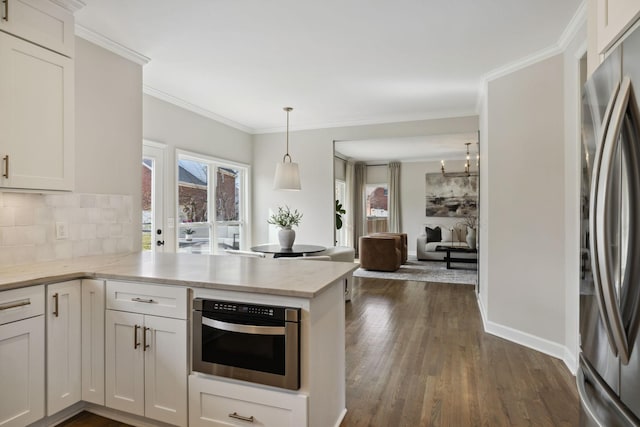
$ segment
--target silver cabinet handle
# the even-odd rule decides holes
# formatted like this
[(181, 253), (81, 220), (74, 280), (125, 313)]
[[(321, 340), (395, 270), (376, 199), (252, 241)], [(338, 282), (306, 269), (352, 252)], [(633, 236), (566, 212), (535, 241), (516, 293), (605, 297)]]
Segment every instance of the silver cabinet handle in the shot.
[(600, 197), (599, 190), (599, 183), (601, 175), (603, 149), (608, 127), (611, 120), (611, 115), (619, 90), (619, 83), (614, 89), (606, 108), (603, 120), (601, 134), (596, 149), (593, 165), (590, 190), (589, 223), (589, 245), (592, 251), (591, 264), (595, 291), (601, 320), (605, 329), (610, 347), (613, 354), (617, 357), (618, 351), (614, 339), (604, 298), (603, 285), (602, 281), (607, 279), (602, 277), (601, 270), (605, 269), (604, 262), (599, 248), (598, 243), (602, 238), (603, 229), (604, 225), (599, 224), (597, 210), (599, 206), (598, 201)]
[(2, 176), (5, 178), (9, 178), (9, 155), (7, 155), (3, 157), (4, 166), (4, 172)]
[(54, 303), (54, 307), (53, 314), (55, 317), (59, 317), (59, 295), (60, 294), (56, 293), (53, 295)]
[(202, 317), (202, 324), (214, 328), (231, 332), (236, 332), (257, 335), (285, 335), (285, 327), (275, 327), (261, 326), (247, 325), (224, 322), (204, 317)]
[(130, 299), (135, 302), (150, 303), (155, 303), (156, 301), (152, 299), (151, 298), (147, 299), (136, 297)]
[(237, 414), (237, 412), (233, 412), (235, 413), (228, 414), (229, 417), (253, 423), (255, 419), (254, 418), (253, 416), (247, 417)]
[(31, 303), (30, 299), (23, 299), (25, 300), (21, 300), (0, 304), (0, 311), (23, 306), (30, 305)]
[(8, 22), (9, 18), (9, 0), (3, 0), (4, 7), (5, 11), (4, 17), (2, 18), (3, 20)]

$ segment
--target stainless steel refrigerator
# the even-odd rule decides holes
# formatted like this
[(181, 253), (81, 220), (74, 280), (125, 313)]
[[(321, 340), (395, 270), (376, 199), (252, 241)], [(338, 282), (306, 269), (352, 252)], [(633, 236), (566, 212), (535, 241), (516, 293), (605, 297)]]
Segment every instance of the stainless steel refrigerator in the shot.
[(640, 31), (635, 31), (600, 65), (586, 84), (583, 91), (581, 225), (580, 342), (581, 349), (577, 381), (581, 402), (580, 425), (585, 426), (640, 426), (640, 342), (638, 335), (640, 316), (640, 116), (638, 102), (640, 95)]

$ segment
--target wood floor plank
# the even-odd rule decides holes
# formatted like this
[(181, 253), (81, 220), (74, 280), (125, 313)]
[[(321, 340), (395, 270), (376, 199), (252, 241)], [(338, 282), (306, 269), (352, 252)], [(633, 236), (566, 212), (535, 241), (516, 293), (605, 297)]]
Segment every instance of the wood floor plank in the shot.
[(351, 303), (347, 307), (347, 414), (340, 427), (429, 426), (578, 426), (578, 398), (574, 379), (561, 361), (527, 348), (484, 333), (473, 286), (355, 278)]

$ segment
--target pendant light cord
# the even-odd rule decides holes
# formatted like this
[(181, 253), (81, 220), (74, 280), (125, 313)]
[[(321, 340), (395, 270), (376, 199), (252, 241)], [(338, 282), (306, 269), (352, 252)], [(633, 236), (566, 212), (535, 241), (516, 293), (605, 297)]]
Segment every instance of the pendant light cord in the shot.
[(289, 107), (285, 107), (283, 108), (287, 113), (287, 117), (286, 138), (286, 153), (283, 157), (283, 163), (285, 162), (287, 157), (289, 158), (289, 162), (292, 162), (292, 159), (288, 152), (289, 144), (289, 116), (290, 110), (291, 112), (293, 108)]

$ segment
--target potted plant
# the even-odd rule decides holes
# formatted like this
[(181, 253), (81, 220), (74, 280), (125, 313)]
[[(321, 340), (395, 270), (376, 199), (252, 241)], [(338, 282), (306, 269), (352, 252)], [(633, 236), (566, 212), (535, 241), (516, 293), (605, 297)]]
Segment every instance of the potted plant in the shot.
[(194, 232), (196, 231), (191, 228), (187, 228), (184, 230), (185, 236), (185, 240), (187, 241), (191, 241), (192, 239), (192, 234), (196, 233)]
[(288, 249), (292, 248), (295, 237), (295, 231), (291, 228), (294, 226), (298, 226), (300, 223), (303, 215), (296, 210), (291, 211), (289, 207), (285, 205), (285, 207), (278, 207), (278, 211), (270, 216), (267, 222), (280, 228), (278, 236), (281, 248)]
[(336, 200), (335, 203), (335, 208), (336, 214), (335, 212), (336, 218), (336, 229), (339, 230), (342, 228), (343, 224), (342, 215), (346, 214), (346, 210), (344, 210), (342, 204), (338, 201), (340, 200)]

